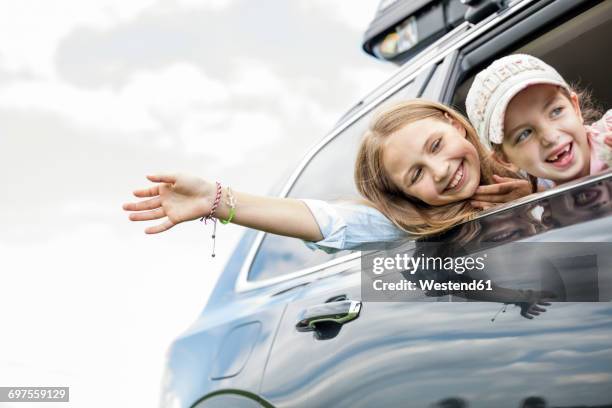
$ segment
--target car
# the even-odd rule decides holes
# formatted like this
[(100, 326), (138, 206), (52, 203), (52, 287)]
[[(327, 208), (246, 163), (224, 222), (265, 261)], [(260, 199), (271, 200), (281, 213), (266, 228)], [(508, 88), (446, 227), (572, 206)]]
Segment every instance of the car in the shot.
[[(477, 218), (458, 225), (436, 239), (446, 244), (489, 243), (487, 248), (513, 251), (521, 246), (554, 243), (574, 262), (554, 264), (555, 276), (571, 273), (578, 283), (564, 286), (560, 301), (553, 303), (546, 313), (531, 320), (522, 318), (512, 305), (504, 315), (502, 301), (464, 302), (444, 291), (430, 292), (418, 302), (375, 300), (363, 291), (365, 251), (313, 252), (299, 240), (247, 229), (229, 260), (199, 318), (169, 347), (161, 397), (162, 407), (200, 408), (221, 407), (531, 407), (612, 407), (612, 316), (610, 271), (605, 262), (612, 239), (612, 171), (572, 182), (481, 213)], [(405, 60), (396, 73), (345, 113), (332, 130), (302, 159), (279, 196), (331, 200), (358, 197), (352, 178), (353, 161), (359, 141), (375, 109), (402, 99), (420, 97), (452, 105), (464, 112), (467, 91), (476, 73), (500, 56), (518, 52), (535, 55), (557, 68), (564, 77), (589, 86), (595, 99), (607, 107), (612, 101), (609, 79), (610, 55), (608, 42), (612, 36), (612, 1), (516, 0), (500, 2), (493, 13), (462, 21)], [(530, 272), (503, 275), (504, 283), (523, 287)], [(404, 251), (416, 250), (427, 242), (420, 240)], [(367, 254), (388, 253), (391, 248), (369, 250)], [(598, 247), (596, 257), (589, 254)]]

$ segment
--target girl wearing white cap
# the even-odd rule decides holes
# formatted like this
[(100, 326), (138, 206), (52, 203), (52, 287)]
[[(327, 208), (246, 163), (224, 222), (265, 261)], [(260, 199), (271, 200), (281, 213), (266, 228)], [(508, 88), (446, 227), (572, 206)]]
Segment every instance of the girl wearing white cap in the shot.
[(592, 107), (588, 94), (575, 92), (554, 68), (534, 56), (515, 54), (497, 60), (477, 75), (469, 91), (466, 101), (467, 112), (470, 120), (478, 132), (481, 142), (492, 149), (496, 158), (504, 163), (512, 163), (533, 177), (550, 180), (555, 184), (560, 184), (608, 169), (612, 163), (612, 109), (602, 117)]

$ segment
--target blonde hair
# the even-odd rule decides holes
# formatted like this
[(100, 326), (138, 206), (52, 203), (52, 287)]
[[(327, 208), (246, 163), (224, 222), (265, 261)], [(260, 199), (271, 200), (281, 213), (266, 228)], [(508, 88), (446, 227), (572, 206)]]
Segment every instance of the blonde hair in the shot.
[(433, 206), (405, 194), (392, 182), (383, 165), (383, 151), (384, 141), (392, 134), (408, 124), (427, 118), (446, 120), (445, 113), (466, 129), (467, 140), (475, 147), (480, 161), (481, 185), (494, 183), (493, 174), (509, 177), (522, 178), (518, 173), (512, 171), (492, 159), (491, 152), (484, 148), (480, 143), (475, 130), (466, 118), (452, 108), (436, 102), (419, 99), (414, 99), (395, 104), (377, 115), (366, 132), (359, 148), (356, 160), (354, 178), (358, 192), (388, 218), (399, 228), (415, 236), (430, 236), (441, 232), (463, 221), (471, 219), (478, 211), (471, 206), (468, 199), (440, 206)]

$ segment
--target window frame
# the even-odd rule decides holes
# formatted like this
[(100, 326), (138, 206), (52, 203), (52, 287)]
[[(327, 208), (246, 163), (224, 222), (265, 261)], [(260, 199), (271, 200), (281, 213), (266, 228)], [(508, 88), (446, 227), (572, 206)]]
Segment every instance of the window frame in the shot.
[[(490, 62), (490, 56), (501, 54), (506, 50), (515, 46), (519, 40), (535, 35), (542, 35), (559, 26), (558, 19), (567, 16), (563, 24), (589, 9), (605, 1), (606, 0), (583, 0), (571, 2), (566, 2), (558, 0), (548, 0), (537, 2), (531, 7), (495, 27), (489, 32), (457, 48), (457, 57), (453, 68), (448, 78), (448, 82), (441, 95), (441, 102), (448, 105), (452, 103), (454, 94), (467, 77), (466, 73), (472, 72), (486, 62)], [(457, 225), (468, 223), (513, 208), (534, 203), (553, 196), (564, 194), (575, 188), (607, 179), (612, 177), (612, 169), (597, 175), (584, 177), (578, 180), (568, 183), (503, 204), (481, 212), (472, 220), (463, 222)], [(499, 41), (491, 41), (492, 37)], [(530, 17), (523, 18), (525, 14)], [(525, 34), (523, 36), (517, 35), (521, 33)], [(543, 10), (547, 11), (539, 14)]]
[[(317, 143), (302, 160), (278, 196), (283, 198), (287, 196), (306, 168), (317, 155), (322, 150), (330, 143), (340, 136), (354, 124), (382, 103), (423, 74), (426, 75), (422, 85), (417, 91), (417, 97), (421, 94), (427, 86), (438, 60), (432, 60), (428, 63), (408, 72), (405, 76), (390, 87), (384, 87), (388, 85), (387, 81), (366, 97), (371, 99), (361, 105), (360, 109), (356, 110), (345, 116), (345, 120), (341, 120), (334, 130)], [(248, 280), (248, 276), (264, 239), (268, 233), (259, 231), (248, 252), (237, 279), (235, 287), (236, 292), (243, 292), (275, 284), (327, 269), (332, 268), (339, 273), (347, 268), (333, 268), (342, 264), (352, 265), (352, 261), (360, 257), (361, 251), (356, 251), (316, 265), (290, 272), (271, 278), (254, 281)], [(392, 76), (392, 80), (397, 78), (397, 73)]]
[(441, 102), (447, 104), (452, 103), (454, 94), (459, 86), (465, 79), (465, 73), (480, 68), (484, 68), (491, 55), (501, 54), (505, 51), (515, 46), (519, 38), (532, 36), (534, 32), (546, 32), (558, 26), (558, 19), (568, 14), (575, 13), (568, 19), (606, 0), (575, 0), (568, 2), (557, 0), (542, 0), (534, 2), (533, 7), (523, 10), (518, 10), (516, 14), (502, 22), (489, 31), (457, 48), (458, 53), (456, 63), (448, 78), (448, 86), (444, 87), (441, 97)]
[[(306, 167), (321, 149), (354, 123), (428, 69), (442, 62), (451, 55), (495, 28), (508, 19), (539, 0), (521, 0), (492, 15), (475, 25), (466, 22), (455, 30), (466, 30), (460, 35), (454, 36), (448, 40), (444, 37), (433, 44), (409, 61), (387, 80), (364, 98), (359, 104), (360, 108), (349, 112), (338, 123), (334, 129), (310, 150), (299, 164), (277, 197), (285, 198)], [(241, 293), (265, 287), (331, 268), (338, 273), (350, 267), (355, 259), (361, 256), (360, 251), (336, 258), (322, 264), (288, 273), (272, 278), (259, 281), (249, 281), (247, 277), (264, 238), (267, 233), (259, 231), (252, 244), (242, 265), (234, 286), (235, 292)], [(345, 268), (334, 268), (345, 263)], [(418, 97), (425, 89), (419, 89)], [(430, 83), (426, 82), (425, 87)]]

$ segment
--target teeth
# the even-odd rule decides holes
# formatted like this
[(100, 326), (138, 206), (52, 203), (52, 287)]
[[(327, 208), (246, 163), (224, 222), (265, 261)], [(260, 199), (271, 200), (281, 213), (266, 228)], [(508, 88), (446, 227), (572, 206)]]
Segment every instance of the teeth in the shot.
[(570, 145), (569, 143), (563, 150), (554, 156), (548, 158), (547, 161), (556, 161), (560, 155), (569, 151)]
[(461, 179), (463, 175), (463, 170), (461, 166), (456, 173), (453, 179), (450, 184), (449, 183), (448, 189), (451, 189), (455, 187)]

